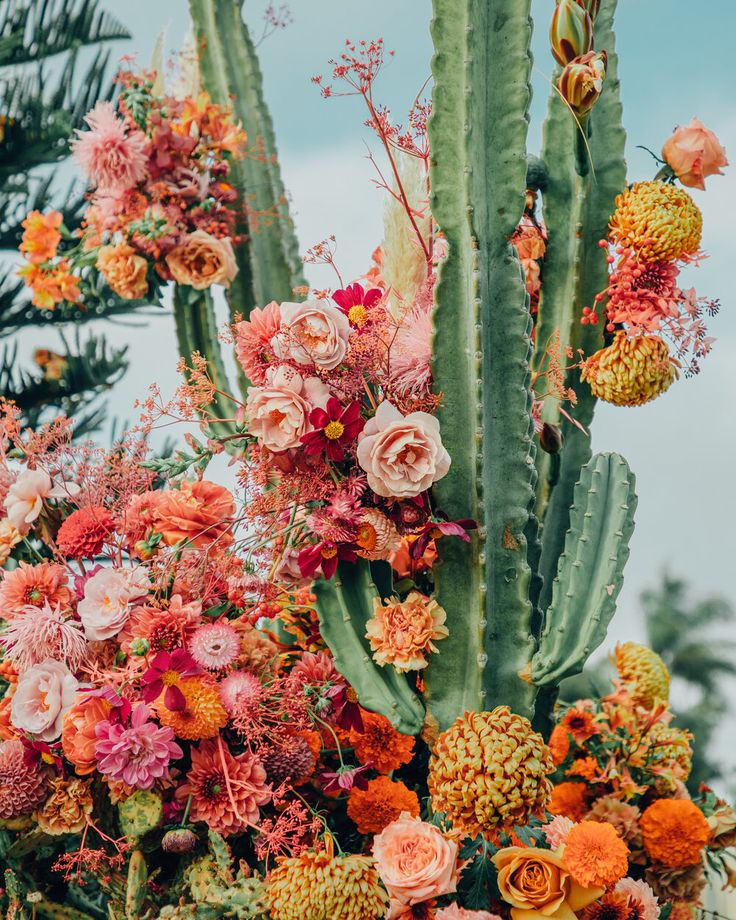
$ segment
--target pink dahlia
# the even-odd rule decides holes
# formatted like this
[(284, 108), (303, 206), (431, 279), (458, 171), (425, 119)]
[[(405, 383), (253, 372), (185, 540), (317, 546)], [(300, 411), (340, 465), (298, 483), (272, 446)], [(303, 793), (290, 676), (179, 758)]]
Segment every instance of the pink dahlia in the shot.
[(236, 323), (234, 327), (235, 345), (236, 356), (250, 382), (257, 385), (263, 385), (266, 381), (266, 371), (273, 362), (275, 357), (271, 342), (280, 330), (281, 316), (279, 304), (274, 301), (262, 309), (254, 307), (247, 320)]
[(72, 673), (78, 670), (86, 654), (87, 642), (79, 622), (65, 617), (58, 602), (52, 608), (47, 599), (42, 607), (28, 605), (8, 623), (0, 639), (0, 644), (5, 650), (5, 657), (11, 660), (19, 674), (48, 659), (64, 662)]
[(197, 629), (190, 639), (189, 649), (194, 660), (200, 667), (210, 670), (219, 670), (227, 667), (237, 658), (240, 648), (240, 641), (237, 631), (225, 621), (207, 624)]
[(97, 740), (95, 750), (100, 772), (137, 789), (150, 789), (156, 781), (167, 773), (169, 760), (183, 756), (183, 750), (173, 741), (174, 733), (171, 728), (160, 726), (150, 720), (150, 711), (146, 705), (138, 704), (133, 710), (129, 727), (106, 720), (99, 723), (96, 728)]
[(25, 756), (25, 748), (19, 740), (13, 739), (0, 742), (0, 819), (8, 819), (31, 813), (47, 796), (47, 777), (39, 772), (36, 765), (28, 765)]
[(109, 192), (121, 192), (133, 187), (146, 178), (147, 170), (146, 139), (141, 131), (135, 130), (128, 132), (123, 121), (118, 118), (112, 103), (102, 100), (84, 117), (91, 131), (77, 131), (78, 136), (72, 143), (74, 156), (91, 182)]

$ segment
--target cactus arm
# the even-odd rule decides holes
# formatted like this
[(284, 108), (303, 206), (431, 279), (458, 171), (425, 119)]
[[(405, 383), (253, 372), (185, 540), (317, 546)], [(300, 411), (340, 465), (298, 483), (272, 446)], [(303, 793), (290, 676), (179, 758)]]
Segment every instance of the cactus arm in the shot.
[(570, 510), (570, 525), (552, 589), (552, 597), (538, 649), (532, 661), (531, 676), (536, 685), (557, 685), (565, 678), (580, 672), (589, 656), (604, 640), (623, 582), (623, 570), (629, 555), (629, 544), (634, 528), (634, 514), (637, 502), (634, 476), (623, 457), (614, 453), (596, 454), (582, 469), (580, 478), (575, 487), (573, 504)]
[(379, 667), (373, 661), (368, 641), (365, 637), (367, 621), (373, 617), (373, 599), (379, 596), (367, 561), (360, 560), (355, 563), (340, 563), (332, 580), (317, 580), (313, 586), (320, 623), (320, 630), (332, 653), (337, 667), (350, 683), (364, 708), (385, 715), (398, 730), (406, 734), (416, 735), (421, 729), (424, 721), (424, 709), (403, 675), (390, 666)]
[(143, 853), (139, 850), (133, 850), (129, 864), (126, 889), (125, 910), (126, 920), (138, 920), (147, 894), (148, 871)]
[(437, 284), (433, 373), (445, 402), (439, 413), (444, 441), (454, 461), (450, 474), (435, 487), (438, 505), (453, 518), (474, 517), (480, 528), (471, 545), (447, 542), (437, 574), (437, 598), (447, 611), (450, 634), (440, 654), (431, 659), (426, 680), (430, 712), (443, 728), (465, 709), (486, 708), (504, 701), (516, 712), (530, 715), (535, 690), (518, 677), (534, 648), (527, 542), (535, 482), (529, 367), (531, 322), (520, 267), (508, 241), (523, 212), (527, 165), (525, 148), (530, 94), (529, 5), (525, 0), (494, 0), (481, 4), (451, 0), (435, 0), (432, 30), (436, 51), (433, 63), (435, 84), (431, 124), (433, 213), (450, 246)]

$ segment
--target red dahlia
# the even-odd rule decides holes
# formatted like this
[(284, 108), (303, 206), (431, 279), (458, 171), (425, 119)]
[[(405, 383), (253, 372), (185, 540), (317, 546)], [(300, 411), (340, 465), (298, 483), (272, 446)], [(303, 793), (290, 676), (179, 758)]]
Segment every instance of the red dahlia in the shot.
[(73, 511), (60, 527), (56, 539), (57, 547), (62, 554), (78, 559), (83, 558), (93, 558), (100, 553), (105, 542), (114, 530), (114, 520), (109, 511), (102, 506), (93, 506)]

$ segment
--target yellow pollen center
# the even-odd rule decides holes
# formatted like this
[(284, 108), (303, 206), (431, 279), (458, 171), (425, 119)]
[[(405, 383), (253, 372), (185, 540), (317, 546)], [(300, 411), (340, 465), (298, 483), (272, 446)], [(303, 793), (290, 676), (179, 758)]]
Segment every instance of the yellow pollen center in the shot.
[(368, 312), (365, 306), (361, 304), (357, 304), (350, 308), (348, 312), (348, 317), (351, 324), (357, 327), (360, 327), (364, 325), (368, 319)]
[(166, 670), (162, 675), (161, 680), (164, 686), (168, 687), (177, 684), (180, 678), (179, 672), (172, 670)]
[(349, 687), (345, 693), (345, 697), (348, 702), (354, 703), (358, 703), (358, 698), (354, 690)]
[(337, 553), (337, 549), (334, 547), (324, 547), (321, 551), (321, 555), (323, 559), (329, 559), (333, 558)]
[(377, 541), (377, 533), (375, 527), (368, 523), (363, 523), (359, 528), (356, 540), (357, 544), (362, 548), (369, 551), (375, 548)]
[(339, 421), (335, 420), (328, 423), (328, 424), (324, 429), (324, 433), (327, 438), (331, 440), (337, 440), (344, 434), (345, 426)]

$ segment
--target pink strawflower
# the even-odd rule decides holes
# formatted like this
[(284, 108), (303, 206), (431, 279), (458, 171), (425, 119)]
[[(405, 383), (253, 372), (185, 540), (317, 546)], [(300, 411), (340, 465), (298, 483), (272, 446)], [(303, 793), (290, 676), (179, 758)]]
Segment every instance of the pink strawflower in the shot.
[(571, 829), (575, 826), (576, 822), (565, 816), (561, 815), (557, 815), (548, 823), (541, 828), (551, 849), (555, 850), (564, 845)]
[(120, 781), (139, 789), (150, 789), (156, 781), (167, 773), (170, 759), (183, 757), (183, 751), (174, 740), (174, 729), (160, 726), (150, 720), (150, 710), (143, 704), (138, 704), (132, 712), (130, 727), (126, 728), (123, 724), (106, 720), (96, 726), (97, 741), (95, 747), (99, 771), (115, 780)]
[(258, 677), (248, 671), (239, 670), (233, 672), (219, 684), (221, 702), (231, 718), (241, 720), (246, 719), (257, 710), (263, 697), (263, 687)]
[(659, 917), (660, 909), (657, 899), (651, 887), (644, 881), (625, 877), (616, 884), (614, 892), (627, 896), (630, 913), (629, 920), (655, 920)]
[(140, 130), (127, 131), (124, 122), (117, 117), (113, 104), (107, 101), (101, 101), (84, 117), (91, 131), (77, 131), (78, 136), (72, 143), (73, 154), (91, 183), (109, 192), (123, 191), (136, 185), (147, 176), (146, 137)]
[(390, 387), (399, 396), (421, 395), (427, 392), (431, 383), (431, 340), (433, 332), (431, 314), (422, 308), (414, 308), (402, 317), (390, 350), (389, 357)]
[(235, 629), (222, 619), (215, 623), (210, 623), (200, 627), (192, 636), (189, 643), (189, 649), (194, 659), (198, 665), (209, 670), (219, 670), (228, 666), (237, 658), (240, 648), (239, 636)]
[(37, 764), (28, 764), (24, 746), (17, 738), (0, 742), (0, 819), (6, 820), (31, 813), (47, 796), (47, 776), (39, 771)]
[(5, 657), (11, 660), (19, 674), (47, 659), (64, 662), (72, 673), (77, 671), (85, 657), (87, 643), (79, 622), (65, 617), (58, 602), (52, 608), (47, 599), (42, 607), (28, 605), (8, 623), (0, 639), (0, 643), (5, 650)]
[(246, 376), (251, 383), (261, 385), (266, 382), (266, 371), (275, 358), (271, 342), (280, 330), (281, 317), (279, 304), (275, 300), (262, 309), (256, 307), (251, 312), (247, 320), (236, 323), (234, 327), (236, 356)]

